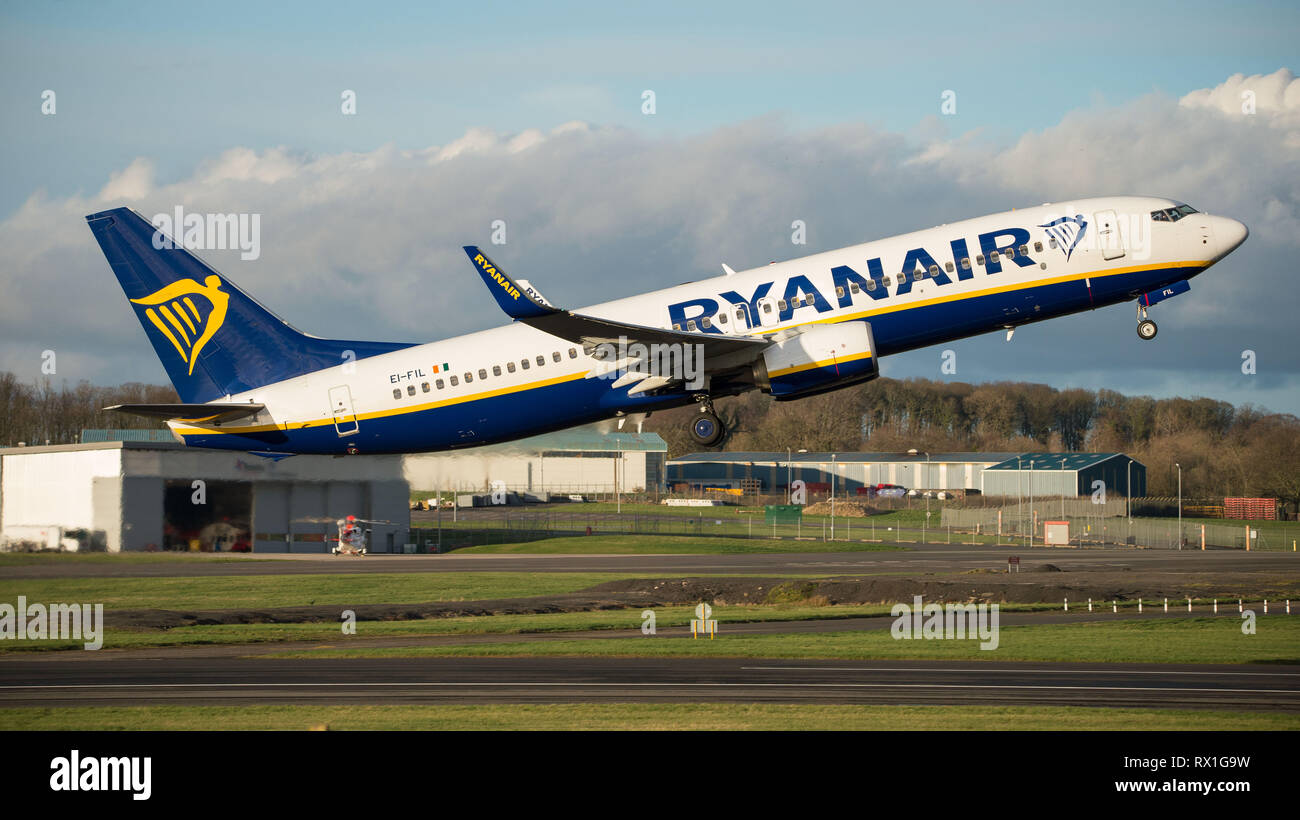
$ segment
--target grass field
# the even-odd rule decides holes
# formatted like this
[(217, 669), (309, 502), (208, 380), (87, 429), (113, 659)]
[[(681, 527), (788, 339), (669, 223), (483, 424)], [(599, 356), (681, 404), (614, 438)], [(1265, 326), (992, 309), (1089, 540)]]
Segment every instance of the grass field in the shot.
[(575, 536), (548, 538), (514, 544), (492, 544), (458, 549), (457, 554), (491, 553), (520, 554), (704, 554), (890, 551), (903, 549), (897, 546), (874, 543), (835, 541), (831, 542), (704, 537), (643, 535), (620, 535), (616, 536)]
[[(359, 621), (356, 634), (365, 638), (411, 638), (429, 636), (536, 634), (579, 631), (638, 629), (642, 622), (640, 607), (624, 609), (519, 615), (509, 614), (392, 621)], [(110, 649), (132, 649), (173, 646), (239, 645), (305, 641), (337, 644), (348, 639), (342, 635), (340, 623), (332, 622), (199, 625), (157, 630), (106, 628), (102, 645)], [(829, 620), (887, 615), (891, 604), (817, 606), (784, 604), (727, 606), (725, 623), (745, 623), (811, 620)], [(82, 648), (84, 641), (14, 640), (0, 642), (0, 652), (58, 651)], [(655, 607), (657, 628), (687, 627), (694, 614), (693, 606)], [(1056, 608), (1051, 604), (1004, 605), (1002, 611), (1038, 611)]]
[(282, 705), (17, 708), (0, 709), (0, 730), (87, 731), (140, 730), (301, 730), (315, 728), (335, 730), (970, 730), (1223, 730), (1300, 730), (1300, 715), (1288, 713), (1062, 707), (920, 706), (874, 706), (777, 704), (627, 704), (596, 704), (399, 706), (363, 705), (335, 706)]
[(0, 601), (14, 602), (22, 594), (31, 602), (84, 602), (103, 603), (106, 609), (136, 609), (149, 608), (191, 610), (275, 607), (334, 604), (348, 606), (375, 603), (409, 603), (523, 597), (573, 592), (608, 581), (637, 576), (609, 573), (552, 573), (469, 572), (463, 573), (370, 573), (343, 575), (247, 576), (132, 578), (64, 578), (0, 580)]
[(1257, 635), (1242, 635), (1240, 620), (1231, 617), (1002, 627), (996, 650), (982, 651), (978, 640), (895, 640), (887, 630), (769, 635), (728, 635), (722, 623), (716, 640), (644, 637), (394, 648), (321, 649), (306, 653), (280, 653), (284, 657), (571, 656), (794, 658), (833, 659), (899, 659), (1041, 661), (1112, 663), (1300, 663), (1300, 618), (1272, 615), (1257, 618)]

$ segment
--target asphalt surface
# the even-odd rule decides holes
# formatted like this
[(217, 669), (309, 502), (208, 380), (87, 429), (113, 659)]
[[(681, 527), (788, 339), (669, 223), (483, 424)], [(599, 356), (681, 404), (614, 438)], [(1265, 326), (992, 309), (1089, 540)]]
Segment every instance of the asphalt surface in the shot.
[(629, 555), (520, 555), (509, 554), (371, 555), (360, 557), (302, 554), (233, 558), (228, 561), (173, 561), (154, 563), (60, 562), (0, 567), (0, 579), (71, 577), (175, 577), (430, 572), (602, 572), (651, 575), (748, 574), (772, 575), (949, 572), (977, 569), (1006, 569), (1008, 556), (1021, 556), (1021, 571), (1030, 571), (1044, 563), (1091, 570), (1234, 572), (1300, 572), (1300, 554), (1285, 552), (1246, 552), (1235, 550), (1165, 550), (1122, 548), (1064, 548), (914, 544), (901, 551), (805, 553)]
[(812, 661), (729, 659), (536, 658), (172, 659), (163, 665), (151, 659), (105, 659), (75, 663), (44, 660), (0, 664), (0, 704), (7, 706), (237, 705), (259, 703), (346, 704), (712, 702), (1083, 706), (1240, 709), (1300, 712), (1300, 667), (889, 661)]

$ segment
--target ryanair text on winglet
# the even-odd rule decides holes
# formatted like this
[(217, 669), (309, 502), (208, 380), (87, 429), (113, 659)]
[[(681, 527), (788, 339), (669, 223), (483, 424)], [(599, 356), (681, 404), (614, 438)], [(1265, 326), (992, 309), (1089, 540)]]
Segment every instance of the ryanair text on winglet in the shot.
[(507, 292), (512, 298), (516, 300), (520, 297), (520, 293), (507, 278), (502, 275), (489, 263), (482, 254), (477, 254), (474, 258), (475, 262), (480, 264), (483, 270)]

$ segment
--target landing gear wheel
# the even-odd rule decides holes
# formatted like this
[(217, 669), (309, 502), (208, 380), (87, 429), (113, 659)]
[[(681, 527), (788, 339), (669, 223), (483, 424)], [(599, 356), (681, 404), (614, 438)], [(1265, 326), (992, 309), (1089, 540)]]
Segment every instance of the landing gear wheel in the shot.
[(1157, 333), (1157, 326), (1155, 322), (1148, 319), (1145, 319), (1137, 324), (1137, 333), (1141, 339), (1146, 340), (1153, 339)]
[(698, 445), (704, 447), (712, 447), (718, 444), (726, 434), (726, 428), (715, 414), (707, 410), (693, 417), (690, 426), (690, 434), (693, 441)]

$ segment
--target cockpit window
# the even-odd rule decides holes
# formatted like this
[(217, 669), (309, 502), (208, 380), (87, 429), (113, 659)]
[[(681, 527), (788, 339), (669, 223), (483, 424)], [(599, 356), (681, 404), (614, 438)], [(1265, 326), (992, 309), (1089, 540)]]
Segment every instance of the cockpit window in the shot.
[(1186, 216), (1197, 213), (1196, 209), (1188, 205), (1183, 204), (1174, 207), (1158, 210), (1151, 212), (1151, 217), (1153, 221), (1164, 222), (1176, 222)]

